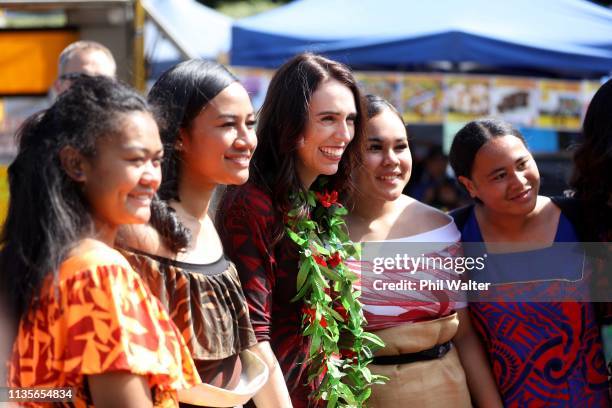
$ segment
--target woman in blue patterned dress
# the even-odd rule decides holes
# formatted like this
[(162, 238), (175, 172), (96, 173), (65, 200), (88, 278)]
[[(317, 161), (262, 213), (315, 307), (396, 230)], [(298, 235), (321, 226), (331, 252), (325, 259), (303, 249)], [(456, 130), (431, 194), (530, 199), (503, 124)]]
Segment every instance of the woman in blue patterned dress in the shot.
[[(608, 407), (607, 380), (599, 330), (596, 323), (592, 304), (577, 301), (583, 298), (563, 299), (558, 293), (567, 295), (584, 281), (589, 272), (576, 257), (569, 257), (567, 262), (554, 262), (564, 255), (554, 243), (579, 241), (574, 226), (551, 199), (538, 195), (540, 179), (536, 164), (520, 132), (504, 122), (484, 119), (469, 123), (457, 133), (450, 150), (450, 162), (461, 184), (465, 187), (476, 204), (453, 212), (464, 242), (480, 242), (487, 246), (488, 255), (487, 264), (499, 268), (493, 273), (489, 267), (479, 279), (492, 282), (495, 293), (507, 296), (503, 301), (483, 301), (470, 303), (470, 309), (475, 325), (485, 340), (495, 377), (505, 405), (512, 407)], [(491, 254), (494, 243), (507, 243), (527, 247), (514, 253)]]

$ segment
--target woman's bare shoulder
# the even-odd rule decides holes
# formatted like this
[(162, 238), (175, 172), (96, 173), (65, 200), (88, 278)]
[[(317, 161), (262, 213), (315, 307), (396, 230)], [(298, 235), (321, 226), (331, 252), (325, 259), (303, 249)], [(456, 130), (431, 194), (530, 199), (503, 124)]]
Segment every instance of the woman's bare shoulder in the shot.
[(406, 196), (404, 209), (402, 213), (402, 218), (405, 222), (410, 223), (414, 226), (415, 233), (425, 232), (439, 228), (448, 225), (451, 219), (448, 215), (437, 209), (412, 198), (407, 196)]

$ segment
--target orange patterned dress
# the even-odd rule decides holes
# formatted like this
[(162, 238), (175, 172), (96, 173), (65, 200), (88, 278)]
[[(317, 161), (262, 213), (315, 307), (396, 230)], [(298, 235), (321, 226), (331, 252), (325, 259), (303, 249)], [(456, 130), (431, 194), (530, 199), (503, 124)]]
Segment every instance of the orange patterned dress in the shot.
[(81, 407), (94, 406), (87, 389), (86, 376), (116, 371), (128, 372), (147, 377), (154, 404), (160, 407), (177, 406), (176, 389), (191, 387), (201, 382), (182, 337), (159, 302), (121, 254), (109, 247), (89, 251), (69, 258), (62, 263), (57, 279), (49, 276), (43, 286), (38, 303), (21, 320), (10, 363), (8, 386), (13, 387), (74, 387), (72, 406)]

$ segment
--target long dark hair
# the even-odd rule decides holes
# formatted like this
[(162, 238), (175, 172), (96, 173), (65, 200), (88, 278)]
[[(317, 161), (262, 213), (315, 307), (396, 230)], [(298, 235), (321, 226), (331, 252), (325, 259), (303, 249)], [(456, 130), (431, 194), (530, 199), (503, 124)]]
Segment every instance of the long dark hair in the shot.
[[(189, 129), (195, 119), (202, 110), (211, 100), (232, 83), (237, 82), (237, 78), (222, 65), (216, 62), (205, 60), (193, 59), (178, 64), (163, 73), (153, 86), (148, 95), (148, 101), (154, 107), (154, 111), (160, 130), (160, 134), (164, 148), (164, 162), (162, 166), (162, 182), (158, 195), (164, 202), (171, 200), (181, 201), (178, 193), (181, 165), (181, 152), (176, 148), (180, 129)], [(164, 219), (164, 214), (154, 212), (151, 223), (160, 234), (166, 245), (175, 253), (184, 248), (188, 245), (190, 233), (174, 216), (172, 225)], [(174, 214), (171, 208), (167, 206), (166, 211)], [(157, 222), (158, 215), (164, 222)]]
[(574, 168), (570, 183), (575, 196), (582, 204), (584, 220), (582, 228), (588, 235), (589, 240), (611, 239), (610, 223), (612, 219), (610, 204), (612, 197), (612, 78), (600, 87), (589, 104), (583, 124), (582, 131), (583, 140), (576, 150), (574, 156)]
[(60, 163), (59, 154), (64, 147), (71, 146), (87, 157), (95, 157), (96, 145), (101, 138), (119, 132), (122, 121), (117, 119), (119, 115), (136, 111), (149, 111), (146, 101), (132, 89), (111, 79), (102, 77), (84, 77), (75, 81), (69, 90), (62, 94), (50, 108), (28, 118), (17, 133), (18, 154), (8, 169), (10, 196), (7, 218), (0, 234), (0, 275), (2, 294), (13, 317), (18, 322), (36, 297), (43, 281), (51, 273), (57, 273), (59, 265), (76, 242), (92, 233), (94, 228), (89, 204), (81, 192), (80, 185), (66, 174)]
[[(258, 145), (250, 164), (250, 183), (270, 194), (274, 208), (280, 220), (291, 208), (293, 204), (290, 200), (291, 194), (305, 189), (300, 181), (297, 170), (297, 149), (309, 118), (309, 103), (312, 96), (322, 82), (328, 79), (335, 79), (349, 88), (353, 94), (357, 111), (354, 137), (344, 153), (336, 174), (328, 177), (330, 188), (337, 190), (343, 198), (353, 189), (352, 172), (356, 165), (364, 131), (364, 110), (362, 106), (361, 93), (350, 69), (344, 65), (321, 56), (309, 53), (304, 53), (296, 56), (280, 67), (272, 78), (263, 104), (258, 116), (258, 124), (257, 129)], [(222, 199), (218, 215), (223, 218), (223, 209), (228, 201), (245, 190), (239, 186), (231, 186)], [(281, 221), (278, 226), (278, 231), (273, 231), (274, 242), (278, 242), (284, 234), (284, 228)], [(223, 225), (218, 217), (218, 225)]]
[(585, 117), (582, 130), (583, 141), (575, 151), (574, 160), (574, 170), (570, 183), (575, 191), (575, 197), (591, 203), (600, 205), (608, 202), (612, 189), (612, 79), (610, 79), (596, 92), (588, 107)]

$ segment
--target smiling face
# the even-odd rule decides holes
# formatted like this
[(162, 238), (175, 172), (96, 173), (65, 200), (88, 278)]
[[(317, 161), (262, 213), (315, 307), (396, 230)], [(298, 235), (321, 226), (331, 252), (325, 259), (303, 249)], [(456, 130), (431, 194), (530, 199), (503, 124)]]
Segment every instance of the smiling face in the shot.
[(161, 182), (161, 161), (163, 150), (157, 126), (151, 115), (146, 112), (137, 111), (118, 115), (121, 131), (115, 134), (101, 137), (96, 143), (96, 155), (91, 158), (84, 158), (81, 177), (84, 194), (91, 207), (93, 217), (96, 223), (115, 228), (124, 224), (135, 224), (148, 222), (151, 213), (150, 209), (151, 201)]
[(519, 138), (511, 135), (492, 138), (479, 149), (475, 157), (472, 169), (471, 178), (460, 176), (459, 181), (463, 183), (472, 197), (480, 199), (486, 207), (496, 212), (515, 215), (525, 215), (530, 213), (535, 207), (539, 190), (540, 178), (536, 163), (524, 144)]
[(187, 129), (181, 129), (180, 138), (182, 160), (181, 174), (212, 186), (219, 184), (225, 184), (236, 185), (245, 183), (249, 176), (249, 163), (258, 142), (254, 131), (255, 117), (250, 99), (244, 87), (237, 81), (228, 86), (209, 102), (195, 118)]
[(300, 180), (307, 189), (319, 175), (332, 175), (336, 173), (343, 153), (354, 136), (357, 113), (354, 96), (351, 89), (334, 79), (327, 79), (320, 84), (312, 95), (308, 110), (308, 117), (300, 145), (297, 150), (297, 170)]
[(398, 198), (401, 194), (410, 177), (412, 165), (412, 160), (407, 138), (406, 130), (401, 120), (395, 113), (388, 109), (384, 109), (379, 114), (368, 120), (366, 127), (366, 146), (363, 163), (358, 172), (357, 177), (358, 188), (365, 196), (386, 201), (392, 201)]

